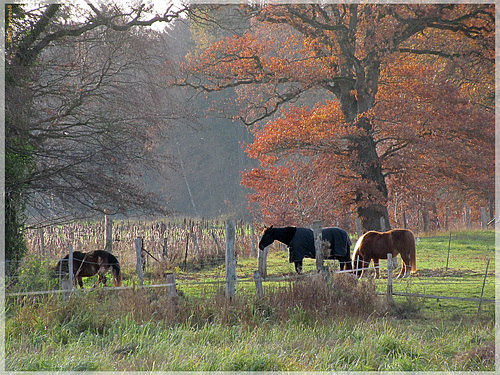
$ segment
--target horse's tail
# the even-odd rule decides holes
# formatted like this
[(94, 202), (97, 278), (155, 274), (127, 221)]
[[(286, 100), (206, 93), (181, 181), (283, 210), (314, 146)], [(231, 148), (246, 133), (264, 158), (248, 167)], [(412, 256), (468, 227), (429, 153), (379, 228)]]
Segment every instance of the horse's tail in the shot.
[(360, 268), (363, 268), (363, 262), (359, 259), (363, 257), (360, 256), (360, 250), (361, 244), (363, 241), (365, 234), (363, 234), (363, 235), (359, 237), (355, 245), (352, 255), (352, 269), (356, 272), (356, 276), (357, 275), (363, 271), (356, 271)]
[(416, 264), (416, 250), (415, 239), (413, 234), (410, 230), (409, 233), (409, 245), (408, 243), (410, 259), (411, 273), (415, 273), (417, 271)]
[(364, 238), (366, 233), (362, 235), (361, 235), (358, 239), (355, 245), (353, 252), (353, 258), (354, 260), (354, 255), (359, 252), (359, 249)]
[(122, 277), (122, 276), (119, 264), (117, 263), (112, 264), (113, 283), (115, 287), (119, 287), (121, 285)]
[(108, 256), (108, 261), (110, 264), (113, 277), (113, 284), (115, 287), (119, 287), (121, 285), (122, 277), (121, 271), (119, 263), (117, 259), (114, 255), (110, 254)]

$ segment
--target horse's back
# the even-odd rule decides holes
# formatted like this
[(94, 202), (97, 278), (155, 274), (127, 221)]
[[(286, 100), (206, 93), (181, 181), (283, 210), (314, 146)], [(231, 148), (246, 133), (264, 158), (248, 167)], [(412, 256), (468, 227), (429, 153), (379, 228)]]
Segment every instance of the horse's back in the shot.
[[(80, 260), (80, 261), (84, 259), (86, 254), (80, 251), (74, 251), (72, 254), (74, 260)], [(69, 255), (71, 254), (67, 254), (66, 256), (61, 259), (63, 260), (69, 260)]]
[(393, 244), (391, 231), (387, 232), (369, 231), (360, 236), (356, 244), (353, 256), (361, 255), (362, 257), (375, 258), (385, 258), (389, 249), (393, 250)]
[(119, 263), (116, 257), (112, 254), (104, 250), (96, 250), (91, 252), (88, 254), (92, 254), (93, 257), (100, 258), (104, 263), (109, 264), (117, 264)]
[(331, 249), (332, 253), (331, 255), (340, 256), (345, 256), (348, 249), (352, 244), (349, 237), (348, 233), (344, 230), (340, 228), (336, 227), (327, 227), (322, 229), (322, 239), (330, 242)]
[(414, 246), (415, 242), (413, 233), (410, 230), (406, 229), (394, 229), (390, 231), (389, 232), (392, 238), (392, 242), (396, 245), (396, 244), (402, 246), (409, 247)]

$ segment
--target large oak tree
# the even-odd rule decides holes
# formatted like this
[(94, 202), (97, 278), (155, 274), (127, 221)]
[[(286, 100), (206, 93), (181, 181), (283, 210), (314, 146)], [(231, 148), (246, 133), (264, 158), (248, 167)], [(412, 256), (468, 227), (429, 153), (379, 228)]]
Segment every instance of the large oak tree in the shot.
[(339, 207), (354, 207), (366, 230), (381, 229), (381, 222), (389, 223), (388, 205), (396, 192), (409, 204), (420, 199), (434, 199), (438, 196), (487, 199), (493, 192), (492, 162), (494, 146), (493, 111), (494, 5), (437, 4), (427, 5), (309, 4), (269, 6), (258, 8), (242, 7), (239, 12), (252, 17), (251, 27), (246, 33), (224, 38), (193, 54), (185, 70), (190, 74), (183, 84), (208, 92), (235, 88), (239, 94), (240, 118), (248, 125), (257, 125), (255, 142), (247, 148), (250, 156), (260, 159), (261, 167), (244, 175), (244, 183), (256, 190), (253, 200), (260, 202), (267, 217), (288, 222), (320, 216)]

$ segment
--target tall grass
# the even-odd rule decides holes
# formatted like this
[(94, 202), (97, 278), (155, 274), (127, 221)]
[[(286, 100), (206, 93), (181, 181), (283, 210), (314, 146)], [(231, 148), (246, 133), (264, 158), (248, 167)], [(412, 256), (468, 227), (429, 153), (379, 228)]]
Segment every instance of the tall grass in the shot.
[(452, 322), (417, 318), (413, 320), (401, 319), (385, 308), (374, 293), (374, 284), (367, 280), (357, 281), (345, 275), (337, 275), (328, 285), (319, 277), (267, 288), (265, 298), (259, 300), (248, 294), (239, 294), (230, 302), (219, 287), (207, 287), (206, 298), (187, 296), (168, 298), (162, 291), (141, 289), (116, 291), (102, 290), (76, 293), (66, 304), (54, 296), (32, 297), (7, 301), (6, 340), (6, 369), (10, 371), (39, 371), (43, 370), (74, 371), (192, 371), (354, 371), (359, 370), (382, 371), (429, 371), (492, 370), (495, 362), (491, 352), (494, 342), (492, 321), (465, 321)]
[[(165, 273), (175, 270), (180, 297), (170, 298), (163, 289), (95, 290), (77, 291), (66, 304), (57, 296), (8, 297), (6, 301), (6, 370), (114, 371), (360, 371), (492, 371), (494, 367), (494, 310), (492, 305), (483, 305), (481, 313), (477, 314), (477, 303), (396, 298), (396, 304), (388, 306), (373, 292), (384, 289), (385, 280), (357, 280), (344, 275), (336, 275), (326, 285), (321, 277), (314, 277), (314, 260), (306, 260), (304, 268), (309, 277), (292, 281), (268, 282), (264, 284), (265, 298), (256, 299), (252, 283), (239, 282), (235, 300), (226, 299), (222, 284), (199, 285), (197, 281), (222, 281), (224, 276), (224, 264), (217, 257), (218, 252), (210, 230), (222, 239), (221, 226), (208, 227), (199, 235), (201, 254), (196, 258), (191, 239), (189, 245), (188, 270), (184, 269), (186, 243), (191, 226), (170, 226), (165, 233), (172, 235), (172, 247), (167, 260), (149, 267), (146, 272), (149, 282), (163, 282)], [(454, 237), (451, 244), (450, 270), (444, 270), (448, 255), (449, 235), (421, 239), (417, 254), (419, 272), (408, 279), (396, 281), (395, 290), (442, 295), (476, 296), (481, 291), (485, 260), (494, 256), (493, 232), (476, 232)], [(136, 279), (134, 249), (125, 244), (137, 236), (151, 236), (147, 250), (162, 243), (158, 228), (152, 226), (123, 225), (118, 250), (126, 284), (133, 286)], [(13, 283), (8, 283), (8, 292), (53, 289), (55, 280), (47, 279), (47, 262), (33, 257), (28, 259)], [(248, 257), (249, 232), (241, 230), (239, 242), (238, 278), (250, 278), (257, 266), (257, 259)], [(275, 277), (294, 273), (286, 252), (274, 249), (268, 259), (268, 272)], [(489, 275), (484, 297), (494, 296), (494, 280)], [(75, 238), (83, 238), (86, 227), (74, 226)], [(493, 262), (489, 273), (494, 274)]]

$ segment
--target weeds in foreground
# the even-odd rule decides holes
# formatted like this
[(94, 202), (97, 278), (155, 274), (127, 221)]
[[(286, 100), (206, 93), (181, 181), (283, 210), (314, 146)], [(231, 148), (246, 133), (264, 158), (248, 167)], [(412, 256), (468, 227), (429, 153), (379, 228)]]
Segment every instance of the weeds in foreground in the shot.
[[(226, 298), (221, 288), (205, 293), (208, 297), (169, 297), (160, 289), (114, 290), (98, 290), (75, 293), (66, 304), (56, 297), (33, 297), (7, 300), (6, 341), (6, 366), (7, 370), (112, 371), (330, 371), (368, 370), (372, 371), (463, 370), (490, 370), (494, 368), (492, 324), (445, 322), (440, 326), (426, 319), (419, 319), (414, 307), (415, 301), (395, 305), (399, 316), (382, 306), (371, 281), (353, 279), (345, 275), (337, 275), (325, 285), (321, 276), (265, 288), (265, 298), (257, 299), (251, 294), (240, 293), (232, 302)], [(401, 321), (410, 311), (413, 318)]]
[[(206, 294), (213, 297), (170, 297), (161, 289), (134, 289), (116, 291), (98, 289), (90, 291), (76, 291), (65, 304), (56, 296), (44, 296), (27, 297), (9, 300), (7, 314), (11, 333), (17, 335), (24, 334), (28, 335), (40, 329), (46, 332), (47, 328), (62, 326), (76, 334), (87, 331), (101, 334), (112, 328), (115, 322), (126, 316), (136, 324), (142, 324), (153, 321), (166, 327), (183, 324), (197, 327), (212, 323), (224, 325), (239, 325), (252, 326), (263, 322), (284, 323), (294, 319), (303, 322), (312, 322), (336, 317), (381, 315), (382, 309), (372, 283), (367, 280), (360, 281), (347, 275), (336, 275), (331, 282), (325, 283), (321, 277), (295, 281), (284, 285), (268, 287), (263, 299), (257, 299), (252, 295), (242, 293), (232, 300), (227, 299), (222, 288), (208, 286)], [(208, 288), (217, 289), (209, 292)]]

